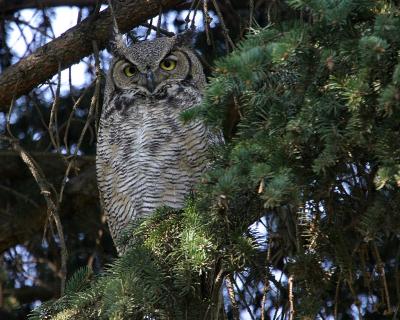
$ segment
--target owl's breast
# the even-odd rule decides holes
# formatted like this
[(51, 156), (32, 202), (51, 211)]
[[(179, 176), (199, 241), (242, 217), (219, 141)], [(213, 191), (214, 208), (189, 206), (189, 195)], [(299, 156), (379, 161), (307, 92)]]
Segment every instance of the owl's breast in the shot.
[(99, 186), (103, 196), (107, 214), (114, 216), (114, 219), (122, 219), (119, 212), (124, 212), (124, 221), (130, 221), (136, 217), (148, 214), (160, 206), (164, 205), (180, 209), (184, 204), (185, 198), (203, 173), (207, 165), (207, 152), (209, 141), (209, 132), (204, 124), (198, 121), (185, 124), (180, 120), (180, 115), (183, 110), (201, 102), (200, 93), (182, 91), (172, 98), (168, 95), (156, 101), (133, 99), (131, 104), (127, 104), (120, 111), (111, 116), (106, 125), (101, 126), (98, 145), (97, 160)]

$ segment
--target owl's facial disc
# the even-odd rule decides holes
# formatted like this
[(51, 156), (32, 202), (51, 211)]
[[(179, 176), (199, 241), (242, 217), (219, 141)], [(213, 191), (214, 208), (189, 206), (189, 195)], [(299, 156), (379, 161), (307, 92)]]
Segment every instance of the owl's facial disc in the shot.
[(155, 92), (161, 89), (164, 85), (185, 80), (190, 72), (190, 62), (185, 54), (177, 49), (148, 65), (140, 66), (131, 62), (134, 57), (130, 57), (130, 61), (121, 59), (114, 64), (112, 73), (114, 82), (119, 89), (128, 90), (136, 89), (142, 91), (143, 94), (147, 95), (151, 95)]

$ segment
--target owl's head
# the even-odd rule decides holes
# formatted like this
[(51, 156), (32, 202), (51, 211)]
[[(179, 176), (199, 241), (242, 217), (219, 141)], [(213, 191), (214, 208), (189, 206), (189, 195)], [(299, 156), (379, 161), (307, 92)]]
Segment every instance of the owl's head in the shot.
[(151, 95), (157, 92), (167, 84), (178, 83), (184, 81), (192, 81), (194, 85), (200, 89), (205, 85), (205, 79), (201, 64), (197, 57), (191, 49), (183, 44), (179, 36), (158, 38), (153, 40), (136, 43), (128, 47), (123, 43), (120, 37), (112, 48), (114, 58), (111, 64), (109, 72), (113, 86), (117, 89), (122, 90), (127, 90), (136, 89), (147, 95)]

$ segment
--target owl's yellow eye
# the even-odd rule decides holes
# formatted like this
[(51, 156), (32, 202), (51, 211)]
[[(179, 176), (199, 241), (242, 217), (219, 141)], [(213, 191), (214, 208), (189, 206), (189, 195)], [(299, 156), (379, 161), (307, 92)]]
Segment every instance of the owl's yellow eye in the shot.
[(164, 59), (160, 64), (161, 69), (165, 70), (166, 71), (170, 71), (175, 69), (176, 65), (176, 61), (171, 59)]
[(130, 66), (127, 66), (123, 69), (124, 73), (127, 77), (132, 77), (136, 72), (136, 68), (132, 65), (128, 65)]

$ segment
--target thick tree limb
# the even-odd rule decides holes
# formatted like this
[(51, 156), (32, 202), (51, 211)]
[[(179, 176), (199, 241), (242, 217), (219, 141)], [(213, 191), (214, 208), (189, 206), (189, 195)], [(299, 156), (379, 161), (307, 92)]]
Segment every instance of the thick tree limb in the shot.
[[(8, 111), (10, 103), (13, 99), (25, 94), (57, 73), (59, 65), (64, 69), (77, 62), (92, 52), (92, 40), (96, 41), (99, 48), (104, 48), (110, 36), (112, 21), (109, 9), (100, 12), (96, 17), (89, 17), (76, 26), (70, 29), (59, 37), (38, 49), (37, 51), (6, 69), (0, 77), (0, 111)], [(156, 16), (159, 12), (160, 6), (164, 9), (171, 9), (176, 5), (183, 2), (183, 0), (128, 0), (124, 1), (117, 1), (114, 9), (119, 28), (121, 32), (126, 32), (136, 25), (151, 17)]]

